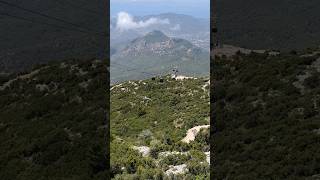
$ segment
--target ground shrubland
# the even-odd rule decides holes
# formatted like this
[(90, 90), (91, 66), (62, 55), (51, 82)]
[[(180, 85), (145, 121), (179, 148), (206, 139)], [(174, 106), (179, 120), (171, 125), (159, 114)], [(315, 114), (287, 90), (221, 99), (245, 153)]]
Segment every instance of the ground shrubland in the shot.
[[(186, 135), (187, 130), (195, 126), (209, 124), (209, 89), (208, 78), (187, 79), (181, 80), (174, 80), (168, 76), (144, 80), (124, 82), (113, 86), (111, 92), (111, 177), (115, 179), (170, 179), (175, 178), (198, 179), (209, 179), (209, 166), (204, 152), (209, 152), (209, 129), (202, 129), (197, 135), (195, 141), (187, 143), (181, 141)], [(165, 174), (172, 166), (185, 167), (186, 172), (180, 173)], [(149, 154), (144, 156), (132, 147), (143, 147), (150, 148)]]
[(107, 179), (108, 175), (108, 147), (106, 141), (108, 126), (106, 126), (106, 117), (108, 106), (107, 86), (106, 83), (108, 78), (107, 67), (107, 61), (93, 60), (73, 60), (53, 63), (36, 67), (32, 71), (9, 76), (3, 75), (0, 87), (0, 176), (2, 180), (10, 180), (15, 179), (20, 180), (31, 179), (29, 180), (49, 179)]
[(211, 133), (213, 138), (215, 160), (212, 174), (215, 179), (297, 179), (310, 179), (318, 177), (320, 173), (320, 147), (320, 106), (319, 55), (314, 51), (308, 52), (297, 52), (283, 53), (276, 55), (252, 53), (248, 55), (238, 53), (232, 57), (217, 57), (211, 78), (213, 83), (213, 95), (214, 99), (213, 112), (215, 123)]

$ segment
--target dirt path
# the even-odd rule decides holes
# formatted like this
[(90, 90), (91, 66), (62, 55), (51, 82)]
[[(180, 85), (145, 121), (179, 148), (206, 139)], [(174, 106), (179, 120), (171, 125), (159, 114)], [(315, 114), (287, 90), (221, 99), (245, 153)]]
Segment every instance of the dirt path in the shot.
[(182, 140), (183, 142), (190, 143), (190, 141), (194, 141), (196, 136), (200, 131), (200, 130), (204, 128), (208, 128), (211, 126), (209, 125), (204, 125), (200, 126), (196, 126), (188, 130), (185, 137)]

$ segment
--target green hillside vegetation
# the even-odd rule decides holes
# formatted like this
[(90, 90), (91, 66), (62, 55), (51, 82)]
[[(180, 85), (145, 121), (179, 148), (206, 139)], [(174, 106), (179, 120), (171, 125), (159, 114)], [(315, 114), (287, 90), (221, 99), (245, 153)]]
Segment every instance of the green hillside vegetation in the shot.
[(214, 174), (215, 179), (281, 179), (317, 179), (320, 173), (320, 132), (320, 57), (316, 50), (310, 50), (310, 52), (300, 52), (282, 53), (276, 56), (253, 53), (246, 55), (239, 53), (231, 58), (217, 57), (212, 76), (214, 87), (213, 94), (215, 102), (213, 106), (213, 112), (215, 119), (215, 128), (212, 133), (216, 149), (214, 150), (215, 158)]
[[(108, 165), (106, 136), (108, 127), (106, 125), (106, 109), (108, 109), (107, 88), (106, 84), (108, 77), (106, 61), (90, 60), (82, 61), (72, 60), (61, 63), (54, 63), (34, 68), (34, 70), (18, 77), (3, 77), (0, 86), (0, 176), (2, 180), (31, 180), (50, 179), (54, 180), (69, 179), (79, 180), (96, 179), (107, 179), (108, 171)], [(10, 79), (10, 83), (3, 83)]]
[[(169, 76), (164, 76), (151, 79), (136, 81), (128, 81), (121, 84), (114, 85), (111, 90), (111, 177), (115, 179), (169, 179), (183, 177), (189, 179), (209, 179), (209, 166), (204, 153), (210, 151), (209, 146), (209, 130), (203, 128), (197, 135), (195, 140), (188, 144), (181, 141), (186, 135), (187, 130), (195, 126), (209, 124), (209, 93), (208, 78), (174, 80)], [(187, 166), (188, 172), (174, 175), (165, 175), (165, 173), (171, 166), (178, 166), (184, 164)], [(134, 146), (139, 147), (147, 147), (151, 149), (149, 155), (144, 156), (134, 149)], [(168, 152), (167, 156), (162, 154)]]

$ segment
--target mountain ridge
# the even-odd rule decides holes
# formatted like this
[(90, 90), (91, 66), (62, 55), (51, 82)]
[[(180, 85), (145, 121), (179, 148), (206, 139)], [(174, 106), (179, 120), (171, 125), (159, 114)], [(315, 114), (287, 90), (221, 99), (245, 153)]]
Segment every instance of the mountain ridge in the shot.
[[(137, 79), (142, 79), (147, 77), (151, 78), (151, 74), (163, 75), (171, 72), (174, 67), (178, 68), (186, 75), (205, 75), (209, 73), (209, 52), (198, 47), (186, 40), (178, 38), (173, 38), (167, 36), (159, 30), (155, 30), (148, 33), (141, 37), (139, 37), (130, 42), (125, 48), (115, 53), (111, 59), (111, 82), (113, 83), (116, 81), (130, 80), (130, 78)], [(140, 72), (145, 72), (147, 73), (140, 74)], [(133, 68), (133, 71), (129, 70)]]
[[(139, 37), (131, 41), (129, 45), (127, 45), (125, 49), (124, 49), (120, 52), (122, 56), (130, 55), (130, 52), (138, 51), (140, 56), (141, 55), (148, 55), (146, 54), (160, 55), (160, 56), (172, 54), (175, 50), (190, 52), (190, 50), (196, 49), (196, 50), (200, 51), (200, 48), (198, 48), (193, 45), (189, 41), (179, 38), (171, 38), (167, 36), (162, 32), (158, 30), (155, 30), (148, 33), (142, 37)], [(167, 54), (161, 54), (161, 52), (159, 51), (167, 52)], [(138, 56), (135, 53), (134, 56)]]
[(155, 29), (160, 30), (165, 33), (171, 37), (183, 38), (190, 41), (194, 44), (198, 46), (209, 50), (210, 42), (209, 44), (210, 30), (209, 19), (198, 18), (188, 15), (172, 13), (164, 13), (160, 14), (141, 16), (133, 16), (133, 21), (137, 23), (140, 22), (146, 22), (152, 18), (160, 20), (166, 20), (167, 23), (163, 24), (153, 24), (153, 26), (136, 29), (133, 29), (121, 32), (117, 30), (117, 21), (118, 21), (117, 17), (111, 18), (111, 44), (112, 46), (119, 43), (126, 43)]

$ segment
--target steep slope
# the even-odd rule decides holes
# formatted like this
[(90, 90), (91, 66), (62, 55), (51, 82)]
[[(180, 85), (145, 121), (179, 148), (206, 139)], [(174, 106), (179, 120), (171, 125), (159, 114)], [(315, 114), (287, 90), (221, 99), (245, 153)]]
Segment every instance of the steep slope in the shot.
[(17, 76), (3, 78), (0, 88), (0, 176), (2, 180), (46, 179), (50, 176), (50, 179), (107, 179), (108, 171), (107, 147), (105, 138), (108, 128), (105, 123), (106, 109), (108, 109), (108, 100), (106, 94), (106, 87), (105, 83), (108, 77), (106, 61), (90, 60), (82, 61), (76, 60), (59, 63), (54, 63), (35, 68), (33, 71)]
[[(111, 61), (111, 82), (132, 79), (132, 78), (139, 79), (147, 77), (153, 74), (160, 74), (164, 73), (166, 74), (176, 66), (185, 74), (190, 75), (204, 75), (209, 73), (209, 52), (195, 46), (187, 40), (168, 37), (160, 31), (153, 31), (132, 41), (122, 50), (113, 55)], [(127, 67), (135, 68), (134, 72), (129, 69), (122, 69), (121, 65)], [(141, 71), (149, 73), (150, 74), (141, 74)]]
[[(174, 80), (169, 76), (165, 76), (162, 83), (159, 78), (135, 81), (129, 81), (114, 85), (111, 89), (111, 134), (112, 138), (111, 145), (111, 175), (116, 179), (130, 179), (134, 177), (140, 179), (160, 179), (166, 176), (175, 176), (184, 177), (188, 179), (209, 179), (209, 159), (207, 159), (210, 151), (208, 142), (209, 140), (209, 83), (208, 78), (194, 78)], [(194, 133), (195, 139), (184, 143), (185, 136), (190, 137), (189, 129), (201, 125), (205, 125)]]
[(254, 0), (217, 0), (217, 7), (219, 33), (219, 37), (222, 43), (234, 45), (250, 49), (279, 49), (284, 50), (301, 49), (308, 47), (318, 46), (320, 43), (320, 17), (318, 12), (320, 11), (320, 2), (316, 0), (300, 1), (302, 0), (262, 0), (258, 1)]
[(215, 147), (214, 153), (215, 157), (214, 172), (216, 179), (268, 179), (272, 176), (272, 179), (317, 179), (320, 172), (320, 166), (318, 162), (320, 156), (319, 152), (320, 142), (319, 130), (320, 126), (320, 91), (319, 50), (312, 50), (308, 52), (296, 53), (296, 52), (273, 55), (266, 53), (237, 54), (231, 57), (220, 57), (216, 59), (211, 79), (214, 84), (213, 94), (216, 101), (213, 105), (213, 112), (215, 119), (214, 127), (212, 133)]

